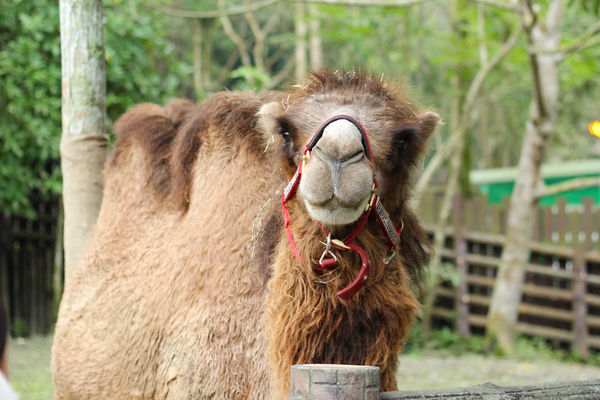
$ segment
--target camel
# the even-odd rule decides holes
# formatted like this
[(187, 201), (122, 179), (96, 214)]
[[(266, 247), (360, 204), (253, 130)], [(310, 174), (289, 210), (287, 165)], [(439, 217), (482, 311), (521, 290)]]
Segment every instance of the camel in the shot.
[(416, 111), (396, 86), (368, 73), (353, 71), (317, 71), (287, 92), (218, 92), (198, 105), (175, 99), (163, 107), (152, 104), (135, 105), (115, 123), (117, 142), (105, 169), (105, 187), (100, 216), (82, 259), (67, 281), (58, 316), (52, 352), (52, 367), (56, 399), (285, 399), (288, 394), (290, 365), (304, 363), (337, 363), (380, 366), (382, 391), (396, 390), (395, 369), (419, 303), (415, 291), (429, 252), (428, 239), (408, 203), (414, 171), (439, 118), (433, 111)]

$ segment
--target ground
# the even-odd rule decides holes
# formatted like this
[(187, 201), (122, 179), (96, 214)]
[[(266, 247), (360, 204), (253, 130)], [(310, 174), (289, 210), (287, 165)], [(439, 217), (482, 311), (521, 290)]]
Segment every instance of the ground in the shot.
[(545, 359), (533, 359), (525, 361), (521, 359), (509, 358), (486, 357), (476, 354), (469, 354), (458, 356), (441, 353), (422, 353), (415, 355), (411, 354), (401, 356), (399, 370), (397, 375), (400, 390), (438, 389), (456, 387), (468, 387), (483, 383), (490, 382), (499, 386), (512, 386), (531, 385), (550, 382), (596, 379), (600, 379), (600, 367), (589, 366), (576, 363), (569, 363)]
[[(526, 385), (562, 381), (592, 379), (600, 378), (600, 367), (589, 366), (576, 363), (568, 363), (541, 357), (531, 356), (516, 358), (499, 358), (467, 353), (459, 356), (443, 351), (424, 351), (400, 356), (400, 364), (398, 375), (400, 390), (414, 390), (472, 386), (488, 381), (501, 386)], [(50, 374), (50, 351), (52, 336), (27, 339), (12, 339), (8, 348), (10, 382), (21, 400), (52, 400), (52, 382)]]
[(18, 395), (20, 400), (48, 400), (53, 398), (53, 385), (51, 377), (50, 364), (50, 351), (52, 343), (52, 336), (41, 336), (28, 339), (10, 339), (8, 350), (8, 358), (9, 380), (13, 388)]

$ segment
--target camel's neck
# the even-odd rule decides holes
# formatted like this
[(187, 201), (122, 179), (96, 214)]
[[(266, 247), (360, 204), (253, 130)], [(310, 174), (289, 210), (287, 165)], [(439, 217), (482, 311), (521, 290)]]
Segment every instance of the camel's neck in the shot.
[[(351, 299), (346, 301), (338, 297), (336, 292), (350, 281), (356, 273), (357, 256), (352, 253), (341, 255), (339, 269), (326, 272), (317, 272), (309, 261), (301, 262), (293, 256), (286, 240), (282, 238), (278, 246), (277, 255), (274, 261), (274, 273), (269, 283), (266, 299), (266, 323), (268, 334), (268, 350), (270, 362), (276, 364), (274, 380), (287, 384), (289, 366), (298, 363), (335, 363), (376, 365), (395, 368), (395, 358), (405, 340), (418, 303), (409, 287), (409, 280), (399, 263), (390, 264), (386, 270), (376, 269), (377, 281), (372, 282)], [(314, 259), (322, 247), (313, 229), (307, 228), (298, 238), (302, 253), (308, 261)]]

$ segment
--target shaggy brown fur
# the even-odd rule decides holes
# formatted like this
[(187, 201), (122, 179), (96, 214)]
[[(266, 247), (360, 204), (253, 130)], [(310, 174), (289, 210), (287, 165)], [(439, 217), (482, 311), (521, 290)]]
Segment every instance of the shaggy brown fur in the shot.
[[(149, 103), (134, 107), (115, 124), (119, 138), (105, 172), (105, 193), (98, 223), (83, 259), (67, 283), (58, 318), (52, 360), (57, 399), (88, 398), (157, 398), (278, 399), (287, 397), (289, 366), (295, 363), (344, 363), (378, 365), (382, 369), (382, 390), (395, 390), (394, 370), (418, 303), (412, 289), (426, 260), (427, 240), (413, 213), (406, 207), (410, 174), (438, 118), (432, 113), (416, 114), (395, 89), (370, 76), (358, 72), (317, 73), (291, 93), (222, 92), (197, 105), (178, 99), (163, 108)], [(335, 293), (355, 278), (361, 261), (355, 253), (340, 253), (338, 269), (324, 273), (315, 272), (314, 264), (323, 250), (321, 233), (297, 195), (288, 203), (296, 242), (306, 263), (294, 259), (283, 227), (279, 199), (280, 191), (295, 171), (304, 144), (324, 120), (340, 106), (354, 109), (369, 135), (381, 197), (394, 222), (405, 221), (399, 255), (385, 268), (380, 261), (387, 250), (382, 231), (373, 216), (355, 241), (368, 252), (374, 269), (368, 283), (351, 301), (340, 300)], [(352, 227), (327, 227), (339, 238)], [(280, 134), (290, 132), (289, 140)]]

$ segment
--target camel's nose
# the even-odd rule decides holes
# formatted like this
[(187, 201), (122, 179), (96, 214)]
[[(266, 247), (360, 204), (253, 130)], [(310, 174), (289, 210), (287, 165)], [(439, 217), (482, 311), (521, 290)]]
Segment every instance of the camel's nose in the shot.
[(340, 119), (329, 124), (325, 129), (321, 138), (317, 143), (314, 150), (315, 155), (335, 169), (339, 169), (346, 165), (360, 161), (365, 155), (361, 134), (357, 127), (351, 122), (344, 119)]

